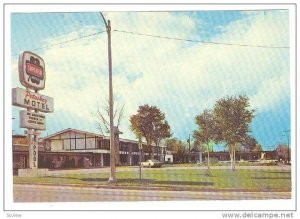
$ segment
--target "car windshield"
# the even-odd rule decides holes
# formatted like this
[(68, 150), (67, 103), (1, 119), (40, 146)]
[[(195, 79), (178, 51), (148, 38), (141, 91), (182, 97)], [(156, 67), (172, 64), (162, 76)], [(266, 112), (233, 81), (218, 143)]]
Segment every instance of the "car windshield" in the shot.
[(152, 160), (152, 162), (161, 162), (157, 160), (156, 160)]

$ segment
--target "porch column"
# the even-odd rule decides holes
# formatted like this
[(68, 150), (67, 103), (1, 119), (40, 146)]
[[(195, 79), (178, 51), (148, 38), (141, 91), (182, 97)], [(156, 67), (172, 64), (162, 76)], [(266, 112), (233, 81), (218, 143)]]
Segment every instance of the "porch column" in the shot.
[(202, 151), (199, 151), (199, 163), (202, 163)]
[(100, 164), (102, 168), (104, 165), (103, 154), (102, 152), (100, 155)]
[(128, 144), (128, 161), (129, 165), (132, 165), (132, 145), (130, 144)]
[(165, 148), (161, 147), (160, 160), (162, 162), (164, 162), (164, 149)]

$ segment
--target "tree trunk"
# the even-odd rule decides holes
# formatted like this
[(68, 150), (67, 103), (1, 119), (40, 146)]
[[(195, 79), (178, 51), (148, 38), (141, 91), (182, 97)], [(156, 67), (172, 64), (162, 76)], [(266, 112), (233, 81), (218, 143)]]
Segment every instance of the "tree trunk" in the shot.
[(236, 148), (235, 150), (235, 144), (229, 146), (229, 150), (231, 161), (231, 170), (234, 171), (235, 171), (235, 152)]
[(208, 158), (207, 165), (209, 171), (210, 168), (210, 156), (209, 147), (207, 147), (208, 149)]
[(236, 161), (235, 155), (236, 147), (235, 149), (235, 145), (234, 143), (233, 150), (233, 166), (232, 170), (235, 171), (235, 159)]
[(212, 176), (212, 174), (210, 168), (210, 157), (209, 144), (207, 144), (208, 159), (207, 160), (207, 170), (206, 175), (208, 176)]
[(150, 159), (154, 159), (154, 154), (152, 149), (152, 145), (151, 144), (149, 145), (150, 151), (149, 150), (150, 155)]
[(146, 137), (147, 147), (149, 150), (148, 154), (150, 155), (150, 158), (147, 159), (154, 159), (154, 154), (152, 148), (152, 144), (151, 146), (152, 142), (152, 139), (151, 138), (147, 139)]
[(229, 145), (228, 149), (229, 149), (230, 158), (231, 162), (231, 170), (234, 171), (235, 169), (235, 148), (234, 143), (233, 145)]

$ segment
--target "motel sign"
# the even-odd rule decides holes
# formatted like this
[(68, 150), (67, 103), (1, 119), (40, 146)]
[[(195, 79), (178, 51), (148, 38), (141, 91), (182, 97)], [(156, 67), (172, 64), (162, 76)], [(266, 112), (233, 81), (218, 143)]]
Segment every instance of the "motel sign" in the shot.
[(40, 130), (45, 130), (46, 128), (45, 115), (28, 111), (26, 110), (21, 110), (20, 113), (20, 127), (22, 128), (26, 128)]
[(19, 73), (19, 82), (27, 89), (17, 88), (12, 88), (12, 105), (20, 107), (27, 109), (20, 111), (20, 128), (27, 128), (26, 132), (28, 136), (29, 142), (29, 169), (38, 169), (38, 137), (39, 133), (38, 130), (45, 130), (46, 126), (45, 115), (39, 113), (39, 112), (50, 113), (54, 111), (53, 98), (45, 96), (39, 93), (38, 94), (39, 90), (43, 90), (45, 87), (45, 81), (46, 77), (45, 66), (44, 60), (39, 56), (31, 52), (26, 51), (21, 53), (19, 57), (18, 69)]
[(19, 77), (21, 84), (27, 88), (29, 88), (35, 90), (40, 90), (44, 89), (45, 85), (45, 75), (46, 77), (45, 70), (45, 64), (43, 59), (39, 56), (33, 53), (26, 51), (22, 53), (21, 53), (19, 57)]
[(54, 111), (54, 109), (53, 98), (36, 93), (20, 88), (13, 88), (12, 91), (12, 104), (16, 106), (38, 110), (42, 112), (50, 113)]

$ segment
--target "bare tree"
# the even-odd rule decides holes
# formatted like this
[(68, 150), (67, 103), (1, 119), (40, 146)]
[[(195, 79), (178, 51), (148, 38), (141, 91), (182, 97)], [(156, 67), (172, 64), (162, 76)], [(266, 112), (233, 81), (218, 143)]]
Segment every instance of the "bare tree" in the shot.
[[(96, 126), (99, 131), (103, 135), (110, 133), (109, 126), (110, 128), (109, 119), (109, 102), (110, 101), (106, 100), (106, 104), (100, 103), (98, 101), (96, 111), (94, 114), (96, 118)], [(121, 105), (121, 107), (117, 104), (116, 108), (115, 106), (113, 107), (115, 110), (113, 116), (115, 127), (114, 125), (115, 130), (115, 134), (114, 138), (115, 142), (115, 153), (116, 165), (120, 165), (120, 155), (119, 150), (120, 152), (119, 143), (119, 134), (123, 134), (119, 130), (120, 125), (122, 120), (124, 116), (124, 110), (125, 104)], [(113, 105), (115, 105), (115, 100), (113, 100)]]

